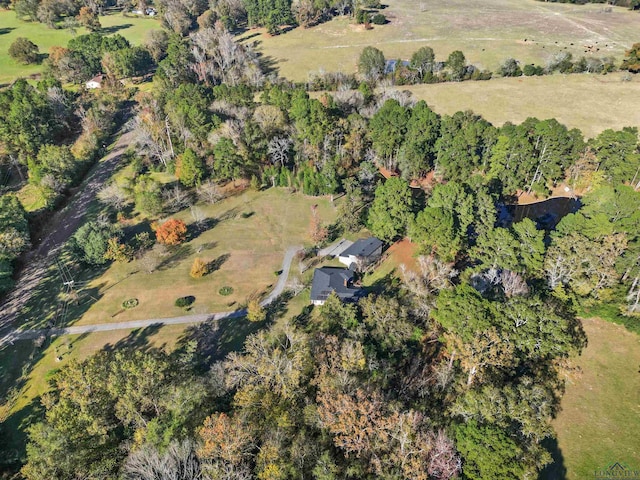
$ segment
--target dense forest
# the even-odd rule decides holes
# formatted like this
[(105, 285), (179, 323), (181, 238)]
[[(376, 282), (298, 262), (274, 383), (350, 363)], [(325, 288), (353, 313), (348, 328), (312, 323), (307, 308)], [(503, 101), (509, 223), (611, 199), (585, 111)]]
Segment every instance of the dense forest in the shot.
[[(280, 26), (301, 13), (286, 2), (214, 2), (212, 10), (204, 4), (174, 0), (158, 4), (171, 33), (159, 32), (142, 47), (133, 47), (121, 36), (104, 37), (97, 32), (77, 37), (49, 58), (46, 78), (34, 85), (20, 79), (0, 94), (0, 137), (3, 172), (22, 179), (46, 195), (46, 213), (63, 201), (101, 152), (103, 143), (116, 125), (125, 121), (134, 141), (126, 160), (133, 174), (107, 183), (97, 196), (107, 213), (77, 230), (69, 249), (86, 268), (123, 261), (153, 247), (153, 237), (124, 235), (118, 224), (130, 205), (153, 221), (202, 201), (219, 201), (219, 184), (246, 178), (253, 189), (284, 188), (310, 196), (337, 195), (338, 221), (331, 232), (357, 232), (366, 228), (388, 244), (407, 237), (420, 248), (415, 270), (402, 265), (396, 275), (382, 278), (358, 304), (342, 304), (336, 296), (286, 321), (273, 311), (264, 312), (261, 331), (247, 338), (242, 349), (221, 359), (211, 352), (207, 329), (191, 331), (171, 354), (155, 348), (102, 351), (82, 361), (73, 361), (50, 375), (50, 391), (42, 396), (43, 417), (28, 428), (28, 443), (21, 473), (26, 479), (251, 479), (489, 479), (533, 478), (553, 460), (546, 446), (554, 434), (549, 422), (558, 411), (570, 358), (580, 353), (586, 342), (577, 314), (599, 309), (612, 310), (636, 332), (640, 301), (640, 157), (638, 129), (606, 130), (592, 140), (552, 119), (535, 119), (497, 127), (470, 111), (441, 116), (403, 91), (378, 89), (381, 52), (365, 48), (359, 78), (335, 75), (351, 87), (317, 95), (270, 72), (250, 45), (238, 44), (229, 30), (244, 15), (250, 24)], [(0, 198), (0, 291), (9, 290), (16, 260), (29, 249), (37, 222), (10, 192)], [(513, 222), (504, 209), (523, 193), (546, 197), (563, 182), (580, 195), (580, 207), (549, 228), (530, 219)], [(62, 82), (82, 82), (101, 71), (108, 77), (99, 93), (78, 93), (62, 88)], [(125, 89), (116, 79), (153, 72), (154, 92), (135, 92)], [(442, 66), (444, 74), (459, 80), (474, 73), (455, 51)], [(422, 50), (407, 68), (423, 79), (433, 72), (433, 52)], [(20, 0), (32, 10), (23, 14), (45, 19), (43, 3)], [(633, 73), (640, 49), (636, 44), (623, 63)], [(167, 172), (177, 182), (161, 184), (150, 172)], [(185, 225), (165, 223), (164, 242)], [(340, 6), (309, 1), (320, 13)], [(313, 239), (319, 246), (331, 238), (327, 228)], [(124, 105), (136, 103), (129, 119)]]

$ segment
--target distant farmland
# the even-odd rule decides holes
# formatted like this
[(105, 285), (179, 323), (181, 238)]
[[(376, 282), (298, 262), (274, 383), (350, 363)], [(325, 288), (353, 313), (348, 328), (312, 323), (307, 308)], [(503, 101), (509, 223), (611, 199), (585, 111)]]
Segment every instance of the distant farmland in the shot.
[(527, 63), (545, 64), (550, 55), (563, 51), (571, 52), (574, 56), (612, 56), (620, 58), (630, 45), (640, 40), (640, 14), (621, 7), (610, 7), (602, 4), (580, 5), (540, 2), (533, 0), (391, 0), (383, 12), (390, 21), (387, 25), (376, 26), (368, 32), (345, 16), (309, 29), (297, 28), (283, 35), (271, 37), (260, 31), (250, 31), (245, 36), (259, 42), (260, 52), (275, 61), (281, 75), (294, 80), (305, 81), (311, 73), (320, 70), (354, 72), (359, 52), (369, 44), (382, 50), (388, 58), (409, 58), (420, 46), (429, 45), (434, 49), (438, 60), (445, 60), (449, 53), (461, 49), (470, 62), (481, 68), (495, 70), (505, 58), (512, 57)]
[(640, 126), (640, 111), (638, 107), (640, 96), (640, 75), (633, 76), (627, 81), (628, 75), (620, 73), (605, 75), (578, 74), (535, 77), (501, 78), (478, 82), (474, 81), (411, 86), (396, 88), (410, 90), (417, 99), (423, 99), (439, 114), (451, 114), (461, 110), (472, 110), (498, 126), (507, 121), (518, 123), (532, 116), (542, 119), (554, 118), (571, 128), (580, 128), (587, 139), (608, 128), (619, 129), (625, 126)]

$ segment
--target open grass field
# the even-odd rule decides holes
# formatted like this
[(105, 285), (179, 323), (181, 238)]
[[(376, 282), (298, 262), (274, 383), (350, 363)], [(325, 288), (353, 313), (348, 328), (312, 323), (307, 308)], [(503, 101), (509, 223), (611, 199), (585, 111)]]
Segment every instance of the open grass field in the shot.
[[(199, 205), (211, 227), (199, 233), (192, 233), (190, 240), (179, 246), (169, 248), (159, 260), (160, 264), (154, 273), (147, 273), (142, 260), (125, 263), (115, 263), (103, 272), (82, 268), (76, 269), (79, 296), (77, 302), (69, 302), (65, 315), (56, 315), (56, 298), (61, 301), (59, 274), (56, 265), (51, 268), (17, 323), (23, 328), (41, 328), (50, 319), (57, 318), (56, 325), (81, 325), (180, 316), (189, 313), (205, 313), (234, 310), (243, 306), (251, 295), (265, 293), (275, 285), (286, 247), (309, 243), (308, 231), (312, 206), (317, 204), (320, 215), (328, 224), (335, 219), (335, 207), (326, 199), (289, 193), (282, 189), (271, 189), (261, 192), (248, 190), (228, 198), (214, 205)], [(188, 273), (196, 257), (214, 265), (212, 272), (200, 279), (192, 279)], [(195, 296), (195, 302), (188, 313), (174, 305), (175, 299), (183, 296)], [(193, 220), (188, 209), (172, 216), (184, 220), (194, 232)], [(135, 308), (124, 310), (121, 302), (134, 297), (140, 302)], [(233, 288), (231, 295), (222, 296), (219, 292), (225, 285)], [(296, 271), (298, 264), (294, 261), (292, 272)], [(68, 265), (73, 268), (73, 262), (67, 259)], [(140, 228), (134, 224), (129, 228)]]
[[(638, 30), (639, 14), (619, 7), (613, 7), (611, 13), (605, 13), (602, 5), (575, 5), (524, 0), (390, 0), (383, 11), (390, 23), (366, 31), (347, 18), (336, 18), (329, 22), (307, 29), (298, 28), (279, 36), (270, 37), (261, 30), (248, 32), (245, 36), (260, 43), (260, 52), (275, 61), (281, 75), (294, 80), (305, 81), (309, 74), (320, 70), (354, 72), (359, 54), (364, 47), (370, 45), (381, 49), (387, 58), (408, 59), (418, 48), (427, 45), (434, 49), (437, 59), (444, 61), (453, 50), (461, 50), (469, 61), (479, 67), (494, 70), (509, 56), (527, 63), (544, 64), (551, 54), (566, 50), (576, 56), (588, 55), (621, 57), (631, 44), (640, 40)], [(594, 54), (585, 53), (585, 45), (593, 46)]]
[(632, 76), (630, 81), (623, 81), (623, 72), (606, 75), (557, 75), (538, 77), (501, 78), (480, 82), (445, 83), (430, 85), (419, 85), (397, 88), (411, 91), (417, 99), (425, 100), (439, 114), (451, 114), (463, 110), (472, 110), (498, 126), (508, 121), (518, 123), (532, 116), (542, 119), (554, 118), (571, 128), (579, 128), (588, 139), (608, 128), (620, 129), (625, 126), (640, 126), (640, 110), (637, 105), (640, 94), (640, 75)]
[(581, 371), (568, 379), (566, 391), (562, 401), (562, 410), (553, 423), (558, 439), (558, 444), (565, 472), (558, 467), (547, 478), (551, 480), (567, 479), (572, 480), (594, 479), (594, 470), (603, 468), (616, 461), (624, 463), (635, 470), (640, 470), (640, 336), (627, 331), (624, 327), (597, 319), (585, 319), (583, 325), (588, 337), (588, 346), (574, 363)]
[[(0, 10), (0, 84), (6, 84), (19, 77), (25, 77), (42, 72), (42, 65), (24, 65), (13, 60), (8, 54), (8, 48), (17, 37), (25, 37), (38, 45), (41, 54), (48, 54), (49, 49), (53, 46), (65, 46), (73, 36), (67, 29), (50, 29), (46, 25), (35, 22), (28, 22), (17, 20), (14, 10)], [(114, 13), (99, 18), (105, 32), (110, 34), (117, 33), (125, 37), (133, 44), (141, 44), (148, 30), (160, 28), (160, 23), (156, 19), (137, 17), (126, 17), (119, 13)], [(86, 29), (78, 28), (77, 35), (87, 33)]]

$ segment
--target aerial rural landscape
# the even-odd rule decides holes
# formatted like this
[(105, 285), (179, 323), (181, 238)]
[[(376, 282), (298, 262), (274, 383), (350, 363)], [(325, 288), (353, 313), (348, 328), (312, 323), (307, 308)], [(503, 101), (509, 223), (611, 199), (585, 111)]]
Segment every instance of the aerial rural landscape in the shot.
[(0, 480), (60, 480), (501, 479), (577, 480), (640, 479), (640, 0), (389, 0), (0, 0)]

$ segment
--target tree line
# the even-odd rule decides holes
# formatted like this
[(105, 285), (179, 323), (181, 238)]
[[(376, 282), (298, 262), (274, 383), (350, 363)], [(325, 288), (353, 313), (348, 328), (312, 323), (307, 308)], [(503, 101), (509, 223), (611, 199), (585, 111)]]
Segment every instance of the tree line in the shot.
[[(0, 171), (6, 183), (1, 199), (3, 203), (3, 220), (0, 224), (0, 244), (2, 271), (1, 293), (6, 292), (12, 285), (11, 279), (17, 258), (31, 245), (31, 232), (36, 232), (48, 213), (56, 207), (72, 186), (78, 183), (102, 150), (103, 143), (113, 128), (115, 115), (120, 107), (120, 98), (107, 96), (97, 98), (64, 90), (58, 81), (49, 78), (33, 86), (23, 80), (16, 81), (10, 88), (0, 91), (0, 110), (5, 112), (0, 121), (0, 140), (3, 150), (0, 166)], [(28, 215), (11, 190), (30, 183), (34, 196), (40, 199), (40, 209)]]

